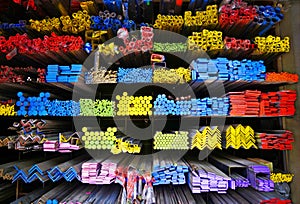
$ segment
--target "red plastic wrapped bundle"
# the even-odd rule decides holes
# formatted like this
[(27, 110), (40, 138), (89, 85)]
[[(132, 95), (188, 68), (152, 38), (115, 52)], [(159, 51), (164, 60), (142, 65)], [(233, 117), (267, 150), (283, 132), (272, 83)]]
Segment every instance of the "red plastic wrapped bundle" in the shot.
[(43, 40), (39, 38), (34, 39), (30, 39), (26, 34), (21, 35), (17, 33), (15, 36), (11, 36), (6, 40), (4, 36), (0, 36), (0, 52), (7, 54), (7, 59), (10, 59), (18, 53), (25, 54), (44, 53), (48, 51), (52, 51), (56, 52), (61, 51), (65, 52), (79, 50), (83, 48), (84, 42), (80, 36), (76, 37), (67, 35), (63, 36), (58, 36), (54, 33), (52, 33), (51, 36), (44, 36)]

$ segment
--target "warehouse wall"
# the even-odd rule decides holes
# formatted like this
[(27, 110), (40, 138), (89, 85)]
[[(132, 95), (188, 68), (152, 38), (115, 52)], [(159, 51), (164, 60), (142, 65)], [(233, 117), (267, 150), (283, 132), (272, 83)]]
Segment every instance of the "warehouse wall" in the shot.
[[(300, 0), (295, 0), (291, 1), (289, 6), (288, 11), (285, 15), (284, 21), (280, 24), (279, 33), (277, 33), (281, 36), (291, 36), (291, 48), (290, 53), (283, 55), (279, 63), (279, 67), (282, 67), (282, 70), (285, 71), (300, 74)], [(297, 90), (298, 98), (296, 102), (296, 114), (293, 118), (289, 118), (285, 119), (284, 124), (286, 129), (291, 130), (294, 134), (295, 141), (293, 145), (294, 149), (288, 152), (288, 164), (287, 168), (291, 173), (295, 174), (294, 179), (291, 185), (292, 197), (293, 203), (300, 203), (300, 140), (300, 101), (299, 97), (300, 91), (300, 82), (296, 85), (286, 87), (292, 89)]]

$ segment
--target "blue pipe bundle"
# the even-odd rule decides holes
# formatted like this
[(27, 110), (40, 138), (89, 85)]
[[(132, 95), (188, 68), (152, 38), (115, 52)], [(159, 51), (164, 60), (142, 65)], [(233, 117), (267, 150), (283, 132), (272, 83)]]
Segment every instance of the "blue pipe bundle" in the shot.
[(46, 104), (47, 111), (49, 116), (76, 116), (80, 115), (80, 103), (72, 100), (62, 101), (58, 100), (54, 100), (52, 101), (48, 101)]
[(218, 116), (228, 115), (229, 107), (229, 99), (225, 97), (223, 98), (215, 98), (217, 97), (209, 98), (197, 99), (193, 99), (178, 101), (171, 100), (167, 98), (165, 94), (161, 94), (163, 95), (158, 95), (155, 101), (154, 102), (154, 114), (157, 115), (186, 115), (199, 116), (203, 116), (220, 115)]
[(0, 30), (2, 30), (3, 28), (3, 30), (18, 29), (25, 31), (26, 27), (26, 20), (19, 20), (19, 23), (14, 24), (10, 23), (1, 23), (0, 26)]
[(152, 81), (153, 72), (152, 68), (119, 68), (118, 71), (118, 75), (117, 73), (118, 78), (117, 79), (118, 83), (151, 83)]
[(78, 82), (79, 75), (81, 74), (82, 66), (81, 64), (72, 64), (70, 68), (70, 66), (48, 65), (47, 70), (46, 78), (46, 82), (67, 82), (71, 83)]
[(19, 108), (18, 112), (17, 110), (17, 115), (20, 116), (26, 116), (24, 115), (33, 116), (38, 116), (36, 115), (42, 116), (46, 116), (48, 113), (46, 108), (46, 103), (49, 102), (50, 93), (46, 92), (47, 93), (41, 92), (38, 97), (24, 97), (22, 92), (18, 92), (17, 95), (19, 99), (16, 103), (16, 104)]
[(261, 36), (263, 35), (276, 24), (280, 22), (283, 18), (284, 16), (281, 12), (281, 8), (279, 7), (273, 7), (269, 5), (265, 6), (261, 6), (257, 7), (257, 11), (258, 17), (256, 20), (256, 21), (260, 22), (261, 26), (260, 26), (258, 35)]
[(229, 60), (226, 58), (218, 58), (214, 60), (209, 60), (205, 58), (198, 58), (192, 62), (192, 80), (198, 81), (213, 80), (228, 80), (233, 81), (237, 80), (254, 81), (264, 81), (266, 77), (265, 72), (266, 74), (266, 68), (262, 60), (258, 61), (254, 61), (245, 59), (240, 61), (236, 60)]
[(101, 18), (103, 17), (97, 16), (91, 16), (91, 22), (92, 20), (91, 29), (98, 30), (106, 30), (110, 29), (115, 33), (121, 28), (125, 28), (129, 31), (136, 30), (136, 23), (132, 20), (121, 20), (115, 17)]

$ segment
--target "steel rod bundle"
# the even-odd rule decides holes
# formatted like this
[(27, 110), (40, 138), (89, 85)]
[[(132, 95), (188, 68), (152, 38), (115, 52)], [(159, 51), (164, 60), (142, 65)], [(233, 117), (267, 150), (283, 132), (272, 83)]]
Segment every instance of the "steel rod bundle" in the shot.
[(229, 188), (234, 189), (235, 189), (235, 181), (233, 180), (228, 176), (209, 163), (204, 161), (196, 161), (188, 159), (186, 161), (189, 167), (189, 170), (188, 183), (192, 193), (214, 192), (221, 193), (226, 193), (226, 192)]
[(99, 71), (95, 71), (85, 72), (85, 83), (88, 84), (93, 84), (110, 83), (117, 83), (117, 71), (108, 70), (110, 71), (104, 70), (97, 70)]
[(255, 116), (259, 116), (260, 112), (260, 104), (259, 99), (261, 95), (261, 91), (257, 91), (247, 90), (243, 92), (229, 92), (228, 94), (230, 101), (230, 115), (235, 116), (251, 115)]
[(116, 175), (115, 170), (116, 172), (117, 164), (113, 162), (111, 162), (108, 157), (108, 159), (106, 160), (101, 161), (103, 162), (98, 162), (94, 160), (90, 160), (82, 164), (82, 174), (81, 179), (82, 177), (82, 183), (97, 184), (110, 184), (114, 182), (115, 180)]
[(225, 135), (223, 142), (224, 141), (222, 146), (227, 149), (230, 147), (235, 149), (244, 148), (244, 149), (257, 148), (256, 144), (256, 140), (255, 136), (254, 131), (250, 126), (243, 126), (240, 124), (238, 125), (230, 125), (226, 128), (224, 137)]
[(215, 50), (219, 50), (224, 49), (224, 44), (221, 31), (210, 31), (205, 29), (201, 32), (193, 32), (191, 36), (188, 36), (188, 49), (191, 50), (200, 50), (204, 51)]
[(117, 82), (120, 83), (151, 83), (152, 81), (152, 77), (153, 73), (152, 68), (123, 68), (119, 67), (118, 70), (117, 77), (118, 75)]
[(282, 39), (279, 37), (270, 35), (266, 37), (255, 37), (255, 41), (254, 42), (257, 46), (258, 51), (261, 53), (266, 53), (289, 52), (290, 50), (290, 41), (289, 37), (285, 37)]
[(218, 14), (217, 5), (208, 5), (205, 11), (196, 11), (196, 15), (194, 16), (192, 16), (192, 12), (190, 11), (185, 11), (184, 16), (184, 28), (190, 31), (192, 30), (193, 31), (200, 27), (209, 27), (207, 26), (214, 28), (218, 23)]
[(153, 74), (153, 83), (161, 83), (174, 84), (178, 83), (180, 84), (189, 82), (191, 79), (191, 74), (190, 69), (181, 67), (180, 68), (174, 69), (168, 69), (162, 68), (154, 69)]
[(292, 142), (294, 142), (293, 134), (291, 131), (285, 130), (270, 130), (272, 131), (261, 132), (263, 133), (259, 132), (255, 133), (255, 136), (260, 149), (269, 149), (288, 150), (292, 150)]
[(254, 81), (261, 81), (265, 80), (265, 76), (266, 68), (263, 61), (254, 61), (245, 59), (241, 61), (235, 60), (229, 60), (226, 58), (217, 58), (213, 60), (209, 60), (205, 58), (199, 58), (194, 60), (192, 64), (192, 80), (198, 81), (213, 80), (228, 80), (233, 81), (237, 80)]
[(129, 96), (127, 92), (123, 92), (122, 96), (118, 95), (116, 96), (117, 104), (117, 110), (116, 115), (121, 116), (141, 116), (152, 115), (152, 103), (151, 105), (152, 96)]
[(114, 115), (114, 111), (115, 103), (114, 101), (109, 101), (105, 99), (101, 100), (97, 99), (94, 101), (91, 99), (81, 99), (79, 100), (80, 106), (80, 115), (83, 116), (95, 116), (110, 117)]
[(186, 183), (186, 179), (185, 175), (188, 171), (188, 167), (181, 160), (175, 163), (173, 161), (169, 160), (163, 160), (157, 161), (159, 160), (154, 160), (153, 163), (154, 170), (152, 172), (152, 176), (154, 180), (153, 183), (154, 186), (164, 184), (170, 184), (172, 183), (173, 185), (184, 184)]
[(222, 149), (221, 142), (221, 132), (219, 131), (217, 126), (213, 126), (211, 127), (207, 126), (203, 126), (198, 130), (191, 130), (190, 133), (190, 137), (192, 137), (192, 140), (191, 149), (193, 149), (196, 147), (200, 150), (207, 148), (211, 150), (215, 149), (216, 148)]
[(267, 72), (266, 75), (266, 81), (273, 82), (286, 82), (297, 83), (299, 79), (298, 74), (294, 74), (286, 72), (278, 72), (280, 73), (272, 72)]
[(163, 43), (155, 42), (153, 43), (153, 47), (152, 51), (155, 52), (186, 52), (187, 50), (187, 44), (185, 43)]
[(230, 190), (228, 190), (226, 194), (219, 194), (214, 192), (208, 193), (208, 203), (214, 203), (231, 204), (239, 204), (241, 203), (246, 204), (250, 204), (250, 202), (249, 202), (240, 195), (234, 191)]
[(175, 32), (180, 32), (184, 23), (183, 17), (182, 16), (174, 15), (164, 15), (158, 14), (154, 24), (153, 27), (153, 28), (163, 30), (167, 30)]
[(108, 127), (106, 131), (93, 131), (92, 128), (83, 127), (81, 131), (85, 134), (81, 138), (84, 143), (85, 148), (88, 149), (107, 149), (109, 150), (113, 148), (116, 140), (116, 136), (117, 128), (115, 127)]
[(62, 157), (59, 157), (52, 159), (39, 163), (37, 163), (31, 167), (23, 168), (24, 169), (17, 168), (19, 167), (15, 165), (14, 168), (16, 169), (17, 173), (14, 174), (12, 183), (13, 182), (15, 182), (19, 179), (21, 179), (26, 183), (30, 183), (38, 179), (39, 180), (43, 183), (50, 179), (49, 178), (47, 175), (47, 171), (51, 169), (54, 166), (61, 163), (65, 161), (69, 158), (65, 157), (61, 156)]
[(230, 31), (238, 32), (238, 30), (245, 30), (246, 27), (247, 29), (247, 25), (253, 21), (257, 15), (258, 15), (255, 7), (247, 5), (247, 3), (242, 1), (235, 0), (230, 4), (226, 4), (221, 7), (220, 10), (219, 20), (220, 26), (223, 30), (229, 33), (230, 33)]
[(154, 147), (152, 148), (160, 150), (167, 149), (180, 150), (189, 149), (189, 143), (188, 132), (186, 131), (176, 131), (173, 133), (164, 133), (157, 131), (154, 136), (154, 143), (153, 141)]
[(78, 64), (73, 64), (70, 66), (66, 66), (52, 65), (48, 65), (47, 68), (46, 82), (67, 82), (71, 83), (78, 82), (78, 79), (81, 73), (82, 65)]

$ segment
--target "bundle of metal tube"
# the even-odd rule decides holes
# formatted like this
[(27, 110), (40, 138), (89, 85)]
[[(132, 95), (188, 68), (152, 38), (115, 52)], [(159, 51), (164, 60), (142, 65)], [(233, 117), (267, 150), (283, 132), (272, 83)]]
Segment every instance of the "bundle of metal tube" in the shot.
[(82, 99), (82, 97), (79, 101), (80, 105), (80, 115), (83, 116), (95, 116), (110, 117), (114, 115), (114, 111), (115, 103), (114, 101), (109, 101), (105, 99), (101, 100), (97, 99), (94, 101), (91, 99)]
[(243, 126), (240, 124), (238, 125), (231, 125), (227, 126), (224, 128), (225, 132), (225, 134), (223, 134), (223, 144), (222, 146), (227, 149), (230, 147), (236, 149), (242, 148), (247, 149), (253, 148), (251, 147), (257, 148), (256, 143), (255, 145), (256, 141), (254, 131), (250, 126)]
[(235, 60), (229, 60), (226, 58), (217, 58), (213, 60), (204, 58), (198, 58), (192, 62), (192, 80), (198, 81), (213, 80), (228, 80), (233, 81), (237, 80), (254, 81), (261, 81), (265, 80), (265, 76), (266, 68), (263, 61), (254, 61), (245, 59), (241, 61)]
[(290, 50), (290, 38), (288, 37), (284, 37), (283, 39), (279, 38), (281, 37), (275, 36), (270, 35), (266, 37), (255, 37), (255, 41), (254, 42), (257, 46), (258, 51), (261, 53), (282, 53), (289, 52)]
[(229, 49), (233, 49), (235, 51), (243, 51), (254, 50), (256, 46), (255, 45), (254, 43), (253, 45), (249, 39), (238, 39), (231, 37), (227, 37), (227, 35), (224, 39), (225, 48), (229, 50)]
[(259, 148), (264, 149), (269, 149), (288, 150), (292, 150), (293, 146), (292, 147), (292, 142), (294, 142), (293, 134), (291, 131), (285, 130), (268, 130), (264, 132), (256, 132), (255, 134), (256, 140), (258, 144)]
[(251, 186), (255, 189), (259, 191), (269, 192), (274, 190), (274, 183), (270, 178), (270, 168), (264, 165), (260, 165), (255, 162), (250, 161), (245, 159), (234, 157), (236, 156), (228, 155), (223, 153), (221, 154), (217, 154), (217, 156), (221, 157), (247, 167), (247, 178), (250, 182)]
[(13, 116), (17, 115), (17, 111), (15, 111), (15, 104), (5, 103), (0, 103), (0, 116)]
[(82, 166), (82, 170), (81, 179), (82, 183), (97, 184), (110, 184), (114, 182), (116, 177), (116, 172), (117, 164), (109, 160), (109, 157), (108, 159), (98, 162), (94, 160), (90, 160), (83, 163)]
[(228, 98), (224, 97), (225, 98), (217, 98), (215, 97), (211, 98), (195, 99), (191, 99), (179, 100), (175, 101), (171, 99), (168, 99), (165, 94), (161, 94), (163, 95), (158, 95), (154, 102), (154, 115), (191, 115), (196, 116), (219, 115), (227, 115), (228, 113), (229, 106), (229, 102)]
[(0, 83), (19, 83), (21, 84), (27, 81), (43, 83), (45, 83), (45, 81), (46, 69), (40, 68), (35, 68), (31, 66), (29, 67), (12, 67), (4, 65), (1, 65), (0, 68), (0, 75), (2, 76), (0, 80)]
[(65, 161), (69, 158), (65, 156), (61, 156), (59, 157), (52, 159), (39, 163), (37, 163), (31, 167), (28, 167), (20, 169), (19, 167), (15, 165), (14, 168), (15, 168), (17, 172), (14, 174), (12, 183), (13, 182), (15, 182), (19, 179), (21, 179), (26, 183), (30, 183), (38, 179), (39, 180), (43, 183), (50, 179), (49, 178), (47, 175), (47, 171), (51, 169), (52, 167), (61, 163)]
[(235, 181), (214, 166), (207, 162), (203, 161), (199, 161), (188, 159), (186, 159), (186, 163), (188, 164), (189, 168), (188, 184), (193, 194), (194, 193), (212, 192), (225, 193), (229, 188), (234, 189), (235, 189)]
[(140, 140), (128, 137), (129, 136), (117, 136), (113, 146), (111, 150), (112, 153), (115, 154), (120, 154), (121, 152), (126, 153), (140, 153), (142, 146), (142, 144)]
[(0, 30), (2, 33), (2, 35), (11, 35), (12, 32), (20, 33), (20, 32), (22, 33), (27, 31), (26, 26), (26, 20), (19, 20), (18, 23), (0, 23)]
[(190, 69), (181, 67), (180, 67), (176, 69), (168, 69), (162, 68), (154, 69), (153, 74), (153, 83), (161, 83), (174, 84), (178, 83), (181, 84), (189, 82), (191, 79), (191, 73)]
[(153, 47), (153, 36), (154, 38), (153, 28), (145, 26), (142, 26), (140, 30), (141, 35), (141, 39), (138, 39), (134, 36), (130, 38), (128, 30), (125, 28), (120, 28), (117, 32), (117, 37), (123, 40), (124, 44), (124, 46), (119, 46), (119, 51), (124, 55), (126, 55), (134, 52), (138, 52), (143, 51), (141, 52), (146, 52), (152, 49)]
[(153, 141), (154, 147), (152, 148), (160, 150), (167, 149), (178, 150), (182, 150), (189, 149), (189, 143), (188, 132), (186, 131), (176, 131), (172, 133), (164, 133), (157, 131), (154, 136), (154, 143)]
[(208, 5), (205, 11), (196, 11), (196, 15), (194, 16), (192, 16), (192, 12), (190, 11), (185, 11), (184, 16), (184, 26), (185, 30), (192, 31), (194, 31), (201, 27), (201, 28), (205, 27), (209, 27), (213, 29), (215, 28), (215, 27), (218, 23), (218, 14), (217, 5)]
[(164, 15), (158, 14), (157, 17), (153, 26), (153, 28), (163, 30), (167, 30), (175, 32), (180, 32), (184, 23), (183, 17), (182, 16), (172, 15)]
[(285, 182), (287, 183), (292, 182), (294, 175), (295, 174), (279, 173), (271, 173), (270, 179), (275, 183), (281, 183)]
[(184, 162), (180, 160), (176, 162), (176, 165), (173, 161), (169, 160), (160, 160), (160, 161), (155, 159), (153, 162), (153, 167), (152, 176), (154, 180), (153, 183), (154, 186), (164, 184), (170, 184), (172, 183), (173, 185), (184, 184), (186, 183), (186, 179), (185, 175), (188, 171), (188, 169)]
[(52, 65), (48, 65), (47, 67), (46, 82), (67, 82), (71, 83), (78, 82), (78, 79), (81, 73), (82, 65), (80, 64), (73, 64), (70, 66), (66, 66)]
[(150, 83), (152, 82), (152, 78), (153, 72), (152, 68), (123, 68), (119, 67), (118, 70), (117, 77), (118, 75), (117, 82), (120, 83)]
[(7, 54), (6, 58), (9, 60), (18, 53), (21, 54), (27, 54), (31, 55), (35, 53), (44, 53), (48, 51), (52, 51), (57, 52), (61, 51), (66, 52), (79, 50), (83, 48), (84, 43), (81, 37), (69, 36), (58, 36), (52, 32), (51, 36), (44, 36), (43, 40), (39, 38), (31, 39), (25, 34), (21, 35), (17, 34), (14, 36), (10, 36), (8, 40), (4, 38), (6, 37), (0, 36), (0, 49), (2, 53)]
[(119, 116), (129, 116), (127, 115), (134, 116), (138, 116), (147, 115), (151, 116), (152, 114), (152, 103), (151, 105), (152, 96), (128, 96), (128, 94), (127, 92), (123, 92), (122, 96), (118, 95), (116, 97), (117, 102), (118, 100), (117, 106), (117, 110), (116, 114)]
[(193, 32), (191, 36), (188, 36), (188, 49), (191, 50), (199, 50), (206, 51), (215, 50), (219, 50), (224, 49), (224, 42), (222, 36), (222, 32), (220, 31), (210, 31), (205, 29), (201, 32)]
[(190, 130), (189, 133), (190, 137), (192, 137), (191, 149), (193, 149), (196, 147), (200, 150), (207, 148), (211, 150), (215, 149), (216, 148), (222, 149), (221, 142), (221, 133), (217, 126), (213, 126), (211, 127), (207, 126), (203, 126), (198, 130)]

